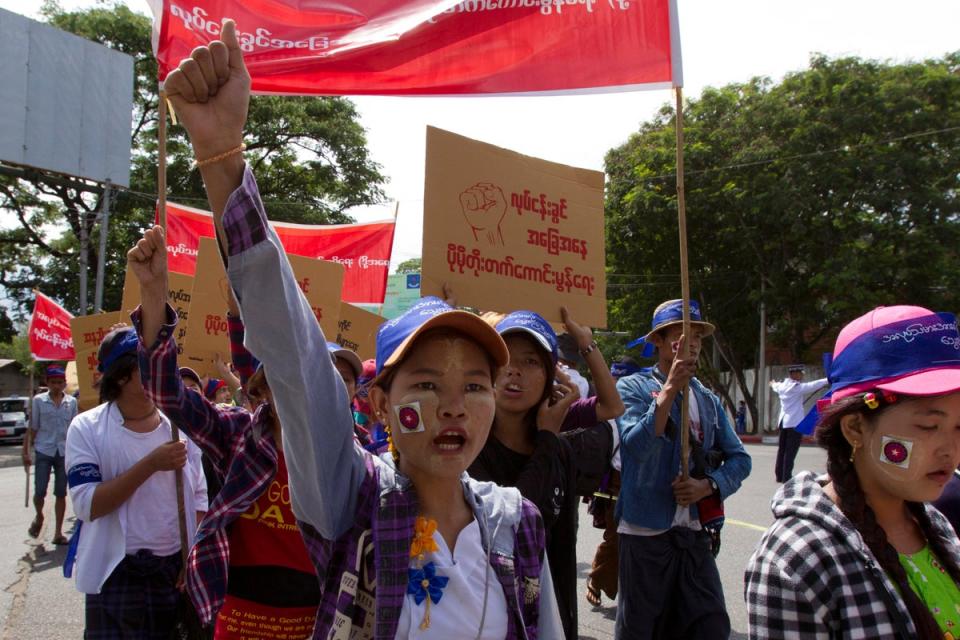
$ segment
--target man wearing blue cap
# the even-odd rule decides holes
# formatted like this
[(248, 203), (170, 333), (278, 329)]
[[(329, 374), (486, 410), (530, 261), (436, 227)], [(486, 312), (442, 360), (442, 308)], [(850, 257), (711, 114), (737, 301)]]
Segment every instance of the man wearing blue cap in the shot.
[(43, 511), (51, 470), (54, 472), (55, 526), (53, 541), (54, 545), (64, 545), (68, 543), (62, 531), (66, 505), (66, 488), (67, 480), (64, 465), (64, 458), (67, 429), (78, 411), (76, 399), (64, 393), (66, 385), (64, 368), (59, 365), (49, 365), (46, 371), (46, 383), (48, 391), (35, 396), (32, 401), (30, 425), (24, 438), (22, 455), (25, 466), (29, 467), (32, 461), (30, 453), (32, 445), (36, 462), (34, 500), (36, 515), (28, 530), (30, 536), (35, 538), (39, 535), (44, 519)]
[(778, 422), (779, 430), (779, 439), (775, 470), (776, 481), (781, 484), (792, 477), (795, 460), (802, 440), (802, 435), (796, 428), (805, 418), (804, 399), (829, 383), (825, 378), (803, 383), (804, 367), (801, 363), (788, 366), (788, 378), (781, 381), (770, 381), (770, 388), (779, 395), (781, 405)]
[[(731, 629), (714, 555), (722, 516), (722, 501), (735, 492), (751, 471), (751, 460), (731, 427), (719, 398), (694, 378), (702, 339), (714, 332), (714, 326), (702, 320), (698, 306), (691, 301), (691, 332), (682, 337), (682, 301), (673, 299), (662, 304), (654, 311), (651, 331), (631, 345), (646, 344), (645, 356), (656, 354), (657, 365), (620, 379), (617, 386), (627, 410), (618, 422), (621, 439), (622, 484), (616, 514), (618, 519), (620, 588), (616, 630), (617, 640), (634, 640), (654, 638), (727, 639)], [(690, 478), (680, 479), (681, 391), (688, 389), (691, 438)], [(682, 358), (684, 340), (689, 348), (689, 357)]]

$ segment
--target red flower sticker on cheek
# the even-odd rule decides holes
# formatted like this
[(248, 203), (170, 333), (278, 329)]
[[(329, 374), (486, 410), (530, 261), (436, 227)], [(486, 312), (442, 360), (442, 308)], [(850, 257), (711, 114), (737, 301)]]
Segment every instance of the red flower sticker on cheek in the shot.
[(394, 407), (402, 432), (407, 433), (421, 432), (425, 430), (423, 422), (421, 418), (421, 412), (419, 402), (409, 403), (410, 404), (399, 405)]
[(909, 465), (909, 460), (912, 447), (912, 442), (908, 440), (902, 440), (884, 436), (882, 440), (882, 450), (881, 461), (890, 464), (906, 469)]

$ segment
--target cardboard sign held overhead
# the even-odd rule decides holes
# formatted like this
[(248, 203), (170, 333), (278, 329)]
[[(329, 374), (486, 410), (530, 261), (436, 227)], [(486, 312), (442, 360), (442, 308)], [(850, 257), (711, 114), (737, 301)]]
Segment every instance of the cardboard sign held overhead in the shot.
[[(175, 339), (178, 349), (178, 354), (183, 354), (184, 341), (186, 334), (189, 315), (189, 309), (194, 280), (193, 276), (174, 272), (168, 272), (168, 300), (179, 317)], [(139, 284), (129, 265), (126, 270), (122, 297), (121, 310), (127, 318), (141, 302)]]
[(99, 391), (93, 386), (99, 379), (97, 352), (103, 338), (114, 324), (123, 323), (128, 324), (129, 316), (119, 311), (76, 317), (70, 320), (71, 333), (74, 339), (76, 371), (80, 394), (78, 404), (81, 411), (96, 407), (99, 403)]
[[(184, 342), (181, 364), (192, 367), (202, 376), (221, 377), (214, 362), (217, 353), (227, 362), (230, 358), (230, 353), (227, 317), (229, 285), (216, 242), (213, 238), (201, 238), (189, 311), (189, 321)], [(336, 336), (344, 272), (344, 267), (340, 264), (287, 254), (295, 276), (325, 335)]]
[(458, 304), (489, 310), (507, 312), (523, 309), (536, 311), (552, 322), (561, 322), (560, 307), (565, 304), (578, 322), (598, 329), (606, 326), (605, 246), (603, 201), (604, 174), (537, 159), (428, 126), (421, 294), (442, 296), (442, 284), (451, 284)]
[(375, 342), (377, 332), (380, 326), (386, 319), (378, 315), (357, 307), (347, 302), (342, 301), (335, 342), (340, 345), (357, 353), (362, 360), (375, 358), (376, 348)]

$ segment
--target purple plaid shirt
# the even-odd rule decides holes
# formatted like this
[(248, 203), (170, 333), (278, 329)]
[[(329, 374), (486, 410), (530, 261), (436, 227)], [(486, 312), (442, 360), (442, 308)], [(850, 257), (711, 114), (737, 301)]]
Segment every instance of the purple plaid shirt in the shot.
[(223, 481), (223, 487), (211, 504), (199, 527), (188, 559), (187, 586), (189, 594), (201, 619), (206, 625), (213, 620), (223, 605), (227, 588), (229, 557), (228, 527), (266, 491), (276, 474), (278, 462), (278, 450), (271, 431), (260, 408), (254, 415), (241, 408), (215, 405), (196, 392), (184, 388), (177, 366), (177, 350), (174, 338), (177, 315), (168, 304), (166, 322), (161, 328), (157, 342), (148, 349), (143, 341), (141, 309), (135, 310), (131, 317), (140, 339), (138, 350), (142, 385), (148, 397), (199, 446), (213, 464)]
[[(298, 520), (308, 551), (323, 581), (321, 601), (313, 638), (375, 638), (379, 640), (394, 640), (408, 582), (409, 552), (418, 508), (415, 490), (406, 478), (398, 474), (390, 463), (375, 457), (354, 444), (348, 455), (357, 456), (355, 463), (364, 465), (351, 524), (334, 539), (325, 538), (309, 523)], [(493, 553), (491, 564), (503, 588), (509, 611), (508, 640), (538, 638), (539, 579), (544, 568), (545, 533), (539, 513), (533, 505), (523, 500), (520, 520), (513, 533), (513, 554)], [(226, 255), (231, 258), (267, 243), (275, 244), (276, 255), (283, 256), (279, 241), (269, 227), (253, 174), (247, 167), (241, 186), (230, 196), (224, 213), (223, 226), (227, 240)], [(478, 522), (484, 522), (475, 483), (464, 475), (465, 496), (472, 501)], [(310, 427), (329, 431), (331, 441), (342, 441), (343, 434), (331, 433), (342, 427), (349, 431), (350, 425), (325, 424), (319, 420)], [(338, 398), (336, 389), (317, 388), (313, 391), (323, 397)], [(283, 281), (283, 287), (301, 296), (291, 274), (291, 282)], [(287, 278), (287, 268), (280, 268), (280, 277)], [(299, 313), (300, 309), (290, 308), (288, 313)]]
[(230, 341), (231, 359), (243, 387), (246, 392), (246, 385), (250, 377), (256, 372), (259, 362), (243, 345), (245, 329), (241, 319), (232, 315), (228, 311), (227, 316), (228, 332)]

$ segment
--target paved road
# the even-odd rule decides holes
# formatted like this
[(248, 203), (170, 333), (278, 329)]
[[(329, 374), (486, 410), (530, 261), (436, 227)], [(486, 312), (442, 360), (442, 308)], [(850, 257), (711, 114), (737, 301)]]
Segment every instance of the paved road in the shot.
[[(52, 546), (52, 503), (48, 502), (47, 522), (37, 542), (26, 536), (33, 510), (23, 508), (25, 476), (21, 467), (3, 467), (19, 458), (19, 448), (0, 446), (0, 587), (0, 640), (74, 640), (83, 636), (83, 600), (70, 581), (63, 579), (61, 569), (66, 548)], [(742, 576), (744, 567), (762, 532), (772, 520), (768, 503), (777, 486), (773, 478), (774, 446), (747, 445), (754, 462), (754, 471), (742, 490), (726, 503), (727, 524), (719, 563), (734, 632), (732, 638), (745, 638), (746, 618), (742, 595)], [(605, 605), (595, 610), (581, 599), (580, 616), (580, 639), (599, 640), (613, 638), (615, 604), (605, 601)], [(584, 580), (601, 533), (590, 526), (590, 517), (583, 511), (578, 546), (581, 595), (585, 592)], [(805, 446), (800, 452), (797, 468), (823, 471), (825, 458), (820, 450)], [(71, 529), (73, 520), (68, 518), (67, 530)]]

